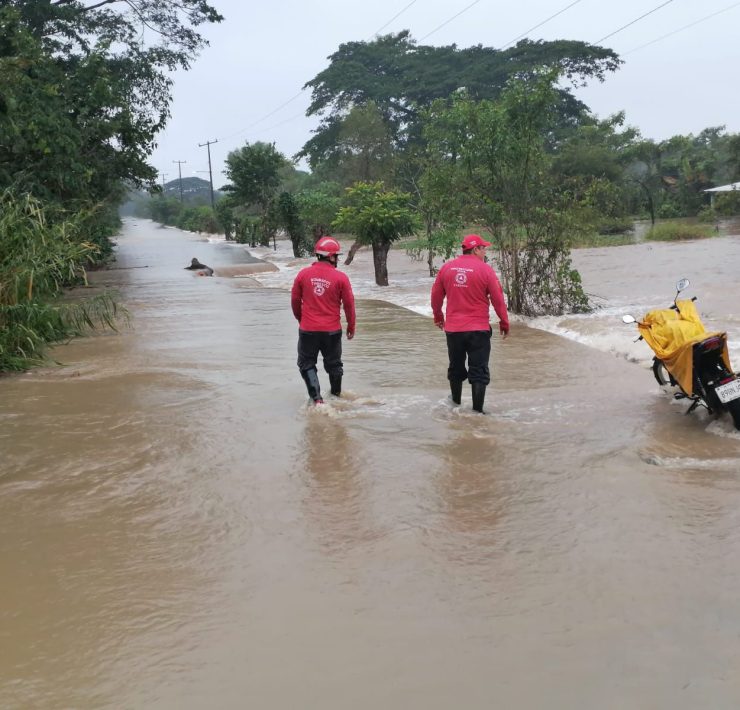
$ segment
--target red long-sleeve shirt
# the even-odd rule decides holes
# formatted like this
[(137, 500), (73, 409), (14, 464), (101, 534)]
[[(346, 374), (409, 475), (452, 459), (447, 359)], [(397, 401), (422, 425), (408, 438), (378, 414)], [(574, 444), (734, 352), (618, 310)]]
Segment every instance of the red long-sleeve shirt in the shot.
[(354, 298), (349, 278), (342, 272), (327, 262), (318, 261), (300, 271), (296, 277), (291, 291), (291, 307), (301, 330), (329, 332), (341, 330), (340, 305), (344, 308), (348, 333), (354, 333), (356, 322)]
[[(444, 264), (438, 273), (431, 291), (431, 302), (435, 323), (444, 322), (444, 332), (480, 331), (489, 329), (489, 303), (493, 306), (501, 324), (508, 330), (509, 325), (508, 314), (501, 285), (492, 267), (472, 254), (460, 256)], [(445, 298), (447, 299), (446, 320), (443, 315), (442, 308)]]

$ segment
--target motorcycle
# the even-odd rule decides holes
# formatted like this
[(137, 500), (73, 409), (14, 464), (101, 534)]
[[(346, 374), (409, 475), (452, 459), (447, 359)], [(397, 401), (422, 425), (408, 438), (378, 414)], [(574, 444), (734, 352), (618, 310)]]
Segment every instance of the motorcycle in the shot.
[(630, 315), (623, 316), (623, 322), (629, 324), (636, 323), (640, 334), (637, 340), (645, 340), (654, 352), (652, 370), (657, 383), (679, 388), (673, 398), (690, 400), (691, 404), (686, 413), (691, 413), (699, 406), (703, 406), (710, 413), (729, 411), (736, 429), (740, 430), (740, 379), (734, 373), (731, 366), (727, 344), (727, 334), (723, 332), (710, 333), (705, 330), (694, 304), (696, 297), (686, 300), (678, 300), (678, 295), (690, 285), (689, 279), (681, 279), (676, 285), (677, 292), (671, 308), (649, 311), (640, 322)]

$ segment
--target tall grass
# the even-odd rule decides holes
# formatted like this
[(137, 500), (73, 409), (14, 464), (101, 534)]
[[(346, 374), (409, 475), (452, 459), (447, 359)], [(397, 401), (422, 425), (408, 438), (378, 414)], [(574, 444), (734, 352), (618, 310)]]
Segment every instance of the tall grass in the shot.
[(645, 235), (645, 240), (654, 241), (675, 241), (708, 238), (715, 234), (715, 230), (710, 225), (695, 223), (673, 222), (666, 222), (654, 225)]
[(82, 216), (50, 221), (46, 210), (37, 200), (28, 196), (19, 196), (7, 191), (0, 195), (0, 371), (23, 370), (42, 361), (47, 344), (65, 340), (100, 326), (114, 327), (118, 309), (110, 294), (103, 294), (73, 302), (61, 302), (60, 297), (64, 288), (78, 284), (87, 284), (85, 264), (94, 260), (100, 248), (83, 238), (81, 225), (86, 221)]

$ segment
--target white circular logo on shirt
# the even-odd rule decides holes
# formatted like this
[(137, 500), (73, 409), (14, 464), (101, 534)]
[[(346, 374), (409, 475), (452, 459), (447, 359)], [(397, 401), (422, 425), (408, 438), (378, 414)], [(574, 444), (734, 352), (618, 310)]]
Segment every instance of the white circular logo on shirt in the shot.
[(467, 276), (465, 272), (460, 271), (456, 273), (455, 278), (456, 283), (463, 285), (467, 282)]
[(325, 287), (321, 284), (318, 283), (314, 285), (314, 292), (317, 296), (321, 296), (323, 295), (325, 291)]

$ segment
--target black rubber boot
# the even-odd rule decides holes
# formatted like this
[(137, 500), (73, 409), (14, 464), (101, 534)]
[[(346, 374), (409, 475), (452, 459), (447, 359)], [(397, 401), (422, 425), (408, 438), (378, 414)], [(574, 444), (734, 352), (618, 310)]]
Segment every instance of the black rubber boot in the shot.
[(452, 402), (457, 405), (461, 404), (462, 387), (463, 381), (451, 380), (449, 382), (450, 386)]
[(471, 386), (472, 392), (473, 410), (478, 412), (483, 413), (483, 406), (485, 398), (485, 394), (487, 385), (480, 383), (472, 383)]
[(330, 374), (329, 377), (330, 380), (331, 394), (338, 397), (341, 395), (342, 387), (342, 375)]
[(313, 400), (314, 403), (318, 404), (323, 402), (320, 389), (320, 385), (317, 372), (315, 368), (313, 368), (301, 373), (306, 385), (309, 397)]

